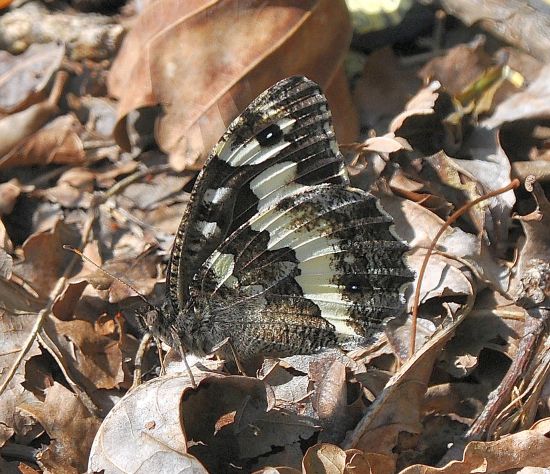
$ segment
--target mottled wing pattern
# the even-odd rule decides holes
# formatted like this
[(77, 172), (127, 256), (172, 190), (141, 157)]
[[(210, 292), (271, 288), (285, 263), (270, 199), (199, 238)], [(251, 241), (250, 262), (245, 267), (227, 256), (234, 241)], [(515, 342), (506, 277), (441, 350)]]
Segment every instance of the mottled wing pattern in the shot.
[(190, 203), (177, 232), (167, 273), (169, 309), (175, 316), (182, 311), (190, 295), (189, 291), (194, 275), (211, 254), (226, 238), (258, 212), (259, 206), (280, 200), (287, 194), (303, 187), (322, 183), (347, 184), (347, 176), (336, 143), (326, 100), (316, 83), (303, 77), (292, 77), (281, 81), (257, 97), (231, 125), (213, 150), (194, 186)]
[[(377, 200), (370, 194), (341, 185), (315, 185), (303, 189), (259, 210), (257, 214), (230, 235), (205, 263), (191, 286), (191, 299), (195, 304), (195, 314), (209, 317), (209, 326), (217, 328), (219, 339), (226, 331), (239, 339), (239, 353), (244, 357), (258, 353), (281, 355), (312, 352), (318, 349), (348, 342), (365, 343), (381, 328), (383, 318), (402, 312), (401, 287), (412, 279), (412, 275), (401, 259), (407, 246), (391, 233), (391, 217), (379, 208)], [(201, 351), (208, 352), (209, 347), (200, 347)]]

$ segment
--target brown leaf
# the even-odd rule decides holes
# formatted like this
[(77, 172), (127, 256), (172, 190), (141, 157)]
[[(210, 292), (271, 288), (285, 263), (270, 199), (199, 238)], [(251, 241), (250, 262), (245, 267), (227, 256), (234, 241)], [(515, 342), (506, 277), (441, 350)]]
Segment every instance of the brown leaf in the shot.
[(0, 169), (7, 169), (16, 166), (41, 166), (53, 163), (77, 165), (85, 162), (85, 154), (82, 142), (78, 134), (82, 132), (82, 126), (74, 115), (65, 115), (55, 119), (22, 142), (6, 156), (2, 159)]
[(521, 245), (514, 278), (512, 282), (512, 293), (521, 305), (527, 307), (535, 307), (542, 304), (550, 299), (550, 245), (549, 241), (550, 223), (550, 203), (547, 198), (542, 187), (533, 178), (526, 181), (526, 188), (532, 191), (537, 203), (537, 209), (528, 215), (519, 217), (525, 234), (525, 240)]
[(402, 111), (409, 97), (415, 93), (420, 84), (419, 80), (415, 77), (413, 68), (405, 68), (396, 56), (392, 49), (388, 47), (371, 52), (365, 59), (362, 76), (358, 79), (353, 91), (353, 95), (362, 117), (369, 127), (375, 129), (377, 133), (384, 133), (391, 119)]
[(59, 68), (65, 52), (64, 44), (51, 42), (46, 44), (32, 44), (22, 55), (14, 56), (5, 51), (0, 51), (0, 113), (7, 114), (23, 109), (39, 101), (39, 95), (46, 86), (51, 77)]
[(356, 449), (350, 449), (345, 451), (346, 455), (346, 461), (345, 474), (388, 474), (395, 471), (395, 460), (390, 456), (377, 453), (365, 453)]
[(13, 179), (11, 180), (0, 184), (0, 215), (7, 215), (11, 214), (19, 196), (21, 192), (21, 187), (17, 179)]
[(445, 122), (445, 118), (455, 111), (455, 107), (449, 94), (444, 91), (439, 83), (435, 81), (419, 91), (406, 105), (405, 110), (394, 118), (389, 126), (389, 131), (394, 133), (398, 137), (406, 139), (413, 149), (418, 150), (425, 154), (430, 155), (444, 149), (450, 154), (457, 150), (460, 145), (462, 134), (460, 125), (456, 126)]
[[(458, 275), (463, 272), (463, 266), (465, 262), (475, 275), (484, 281), (489, 282), (496, 288), (505, 291), (509, 281), (509, 269), (505, 266), (498, 263), (490, 253), (487, 245), (481, 237), (464, 231), (457, 227), (446, 229), (438, 242), (437, 249), (446, 255), (432, 255), (429, 265), (434, 265), (434, 269), (442, 268), (450, 262), (446, 259), (453, 258), (457, 273), (459, 288), (465, 288), (461, 282), (463, 278)], [(421, 261), (420, 249), (428, 248), (433, 238), (444, 222), (436, 215), (427, 209), (411, 201), (398, 199), (389, 195), (379, 194), (383, 208), (393, 216), (397, 234), (407, 241), (412, 248), (417, 248), (417, 262), (410, 261), (418, 269)], [(428, 270), (427, 278), (432, 278), (435, 285), (437, 277)], [(445, 288), (441, 281), (432, 288)], [(429, 288), (430, 284), (424, 287)], [(441, 273), (438, 269), (437, 274)]]
[(0, 169), (10, 166), (11, 150), (23, 140), (39, 130), (52, 116), (58, 112), (58, 108), (57, 104), (60, 99), (68, 75), (63, 71), (58, 72), (52, 89), (48, 98), (21, 111), (0, 119), (0, 136), (4, 137), (0, 144)]
[(502, 352), (512, 359), (515, 355), (518, 345), (518, 340), (523, 332), (526, 314), (526, 310), (513, 303), (510, 299), (506, 299), (497, 292), (486, 290), (477, 296), (472, 313), (459, 328), (455, 337), (446, 347), (439, 365), (455, 378), (467, 377), (478, 364), (478, 356), (485, 347)]
[(77, 396), (58, 383), (54, 383), (53, 387), (47, 388), (45, 401), (22, 405), (21, 407), (39, 421), (46, 431), (51, 439), (50, 444), (39, 453), (37, 457), (43, 468), (62, 474), (86, 472), (88, 455), (96, 432), (100, 425), (100, 420), (88, 412)]
[[(348, 47), (351, 28), (344, 0), (308, 0), (299, 4), (276, 1), (245, 0), (237, 4), (230, 0), (180, 2), (176, 0), (162, 0), (162, 4), (152, 5), (144, 11), (126, 38), (123, 46), (113, 65), (109, 79), (110, 93), (120, 98), (119, 118), (123, 119), (131, 110), (161, 103), (166, 110), (157, 127), (157, 140), (162, 149), (170, 153), (170, 162), (175, 169), (199, 168), (210, 149), (223, 133), (230, 122), (259, 93), (282, 78), (297, 74), (306, 74), (325, 88), (329, 85)], [(115, 132), (116, 139), (123, 147), (129, 145), (123, 120), (119, 120)]]
[(461, 461), (452, 461), (440, 468), (418, 465), (411, 466), (403, 470), (400, 474), (434, 474), (438, 473), (449, 474), (469, 474), (473, 472), (501, 472), (512, 469), (517, 469), (528, 466), (539, 467), (547, 467), (550, 463), (550, 419), (546, 418), (536, 423), (531, 429), (510, 435), (497, 441), (487, 442), (470, 442), (466, 447)]
[(310, 448), (309, 448), (304, 456), (302, 465), (304, 474), (313, 474), (317, 473), (330, 474), (344, 474), (346, 466), (346, 454), (340, 447), (330, 444), (318, 444)]
[(116, 388), (125, 382), (129, 382), (129, 374), (125, 373), (123, 364), (124, 358), (123, 345), (126, 341), (121, 338), (119, 327), (108, 336), (102, 335), (92, 323), (83, 320), (61, 321), (53, 316), (46, 321), (44, 329), (55, 343), (58, 353), (64, 357), (64, 365), (69, 371), (68, 375), (82, 388), (92, 395), (95, 390)]
[(62, 247), (66, 244), (76, 248), (80, 241), (80, 234), (74, 227), (58, 221), (53, 230), (47, 232), (35, 234), (28, 239), (23, 246), (23, 251), (25, 260), (16, 266), (17, 273), (30, 283), (34, 290), (38, 292), (41, 296), (47, 296), (53, 288), (57, 281), (63, 274), (73, 254)]
[[(309, 419), (297, 416), (285, 410), (274, 408), (275, 398), (272, 389), (261, 381), (248, 377), (231, 376), (204, 379), (195, 390), (187, 390), (183, 396), (182, 411), (183, 423), (187, 438), (195, 441), (188, 450), (207, 467), (210, 472), (227, 472), (229, 463), (249, 469), (258, 468), (264, 465), (286, 465), (292, 467), (299, 467), (302, 456), (300, 442), (311, 437), (315, 430)], [(226, 425), (216, 433), (216, 424), (222, 415), (235, 411), (234, 423)]]
[[(323, 377), (316, 382), (313, 397), (313, 405), (319, 417), (323, 430), (318, 441), (338, 443), (344, 438), (346, 431), (353, 428), (355, 424), (362, 415), (361, 410), (355, 410), (350, 406), (348, 388), (346, 381), (346, 367), (340, 360), (334, 360), (330, 364), (323, 367)], [(319, 364), (314, 362), (312, 365)]]

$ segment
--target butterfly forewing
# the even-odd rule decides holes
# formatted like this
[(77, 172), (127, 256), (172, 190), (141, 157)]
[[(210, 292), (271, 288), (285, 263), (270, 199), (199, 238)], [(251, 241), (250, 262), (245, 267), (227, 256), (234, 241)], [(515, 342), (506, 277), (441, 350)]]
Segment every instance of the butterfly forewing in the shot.
[(189, 288), (194, 275), (214, 250), (234, 231), (260, 210), (305, 186), (322, 183), (347, 184), (347, 176), (335, 139), (327, 103), (317, 84), (303, 77), (291, 77), (280, 82), (260, 95), (231, 125), (213, 150), (195, 184), (188, 209), (177, 232), (167, 274), (170, 303), (175, 313), (180, 312), (189, 298)]

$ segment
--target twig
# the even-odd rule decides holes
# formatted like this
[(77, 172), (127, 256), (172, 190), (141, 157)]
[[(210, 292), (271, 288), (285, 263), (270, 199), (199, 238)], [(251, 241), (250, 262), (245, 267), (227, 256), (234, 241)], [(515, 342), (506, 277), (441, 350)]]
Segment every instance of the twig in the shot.
[(511, 183), (506, 186), (485, 194), (474, 200), (464, 205), (450, 216), (447, 220), (441, 227), (428, 248), (419, 273), (413, 301), (412, 318), (410, 341), (410, 357), (415, 353), (415, 343), (417, 326), (418, 312), (420, 301), (420, 295), (421, 285), (427, 266), (430, 257), (439, 239), (448, 228), (465, 213), (474, 206), (481, 202), (510, 190), (519, 187), (520, 183), (519, 179), (514, 179)]

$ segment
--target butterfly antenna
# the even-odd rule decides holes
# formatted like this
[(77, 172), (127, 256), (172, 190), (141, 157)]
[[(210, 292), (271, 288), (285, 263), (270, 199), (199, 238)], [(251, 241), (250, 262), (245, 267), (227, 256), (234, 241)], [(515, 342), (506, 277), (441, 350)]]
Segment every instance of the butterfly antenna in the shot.
[(90, 259), (90, 258), (83, 254), (80, 250), (69, 245), (63, 245), (64, 249), (71, 251), (78, 255), (84, 260), (92, 265), (99, 270), (105, 274), (118, 281), (130, 289), (147, 304), (151, 305), (147, 298), (141, 293), (133, 286), (107, 270), (101, 267)]

